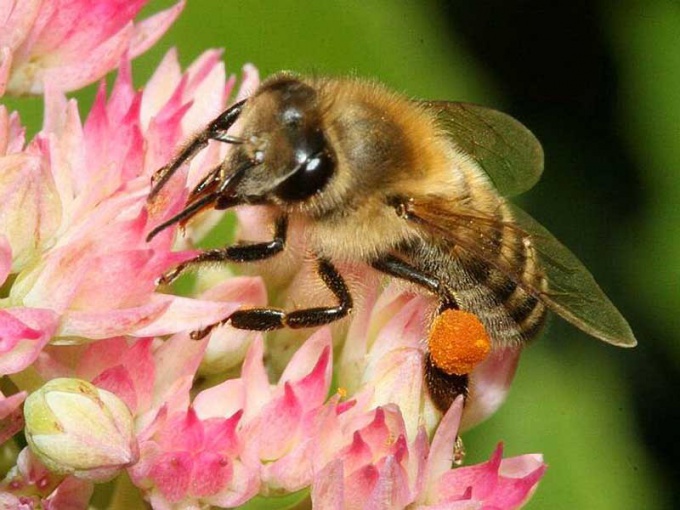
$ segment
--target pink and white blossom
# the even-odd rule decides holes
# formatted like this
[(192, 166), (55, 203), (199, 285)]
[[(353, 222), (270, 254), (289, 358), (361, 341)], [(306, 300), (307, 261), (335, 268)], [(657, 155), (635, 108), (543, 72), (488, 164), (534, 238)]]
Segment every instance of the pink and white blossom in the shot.
[(218, 418), (200, 419), (191, 407), (185, 412), (169, 414), (164, 407), (152, 423), (139, 435), (141, 459), (130, 471), (133, 482), (141, 488), (155, 508), (175, 508), (175, 505), (203, 503), (225, 507), (233, 507), (245, 502), (256, 494), (259, 483), (258, 472), (244, 465), (239, 456), (242, 444), (235, 435), (242, 413), (238, 412), (228, 418)]
[(6, 92), (15, 95), (44, 93), (46, 84), (61, 91), (75, 90), (96, 81), (115, 68), (125, 53), (134, 58), (151, 47), (169, 27), (182, 10), (184, 2), (180, 1), (172, 7), (141, 21), (133, 22), (134, 18), (149, 0), (7, 0), (0, 3), (0, 96)]
[(57, 474), (51, 471), (33, 454), (29, 448), (24, 448), (19, 454), (15, 465), (0, 483), (0, 508), (7, 509), (17, 509), (46, 508), (77, 510), (86, 508), (93, 492), (94, 486), (92, 482), (74, 477)]
[(398, 407), (390, 405), (376, 410), (364, 417), (365, 424), (357, 428), (336, 457), (316, 473), (312, 487), (312, 501), (316, 508), (362, 508), (368, 510), (397, 508), (466, 510), (488, 508), (508, 510), (519, 508), (531, 495), (546, 468), (540, 455), (529, 455), (501, 460), (502, 450), (500, 446), (489, 461), (478, 465), (451, 469), (452, 446), (457, 435), (462, 409), (462, 399), (458, 398), (446, 414), (429, 445), (424, 428), (420, 427), (415, 437), (409, 437)]
[[(127, 334), (140, 336), (161, 335), (199, 328), (225, 317), (235, 305), (213, 300), (197, 300), (157, 292), (154, 280), (166, 269), (195, 254), (192, 250), (173, 252), (171, 232), (157, 236), (150, 244), (144, 239), (151, 228), (181, 207), (180, 199), (165, 209), (147, 209), (146, 195), (152, 173), (168, 159), (176, 146), (223, 107), (233, 87), (233, 79), (227, 82), (218, 51), (208, 51), (184, 74), (180, 73), (173, 51), (153, 78), (151, 90), (134, 91), (128, 63), (124, 63), (109, 99), (102, 84), (88, 119), (82, 124), (74, 101), (66, 101), (60, 93), (49, 89), (46, 96), (46, 120), (42, 130), (23, 151), (15, 152), (22, 135), (15, 116), (0, 115), (5, 120), (4, 145), (13, 151), (0, 156), (0, 196), (7, 196), (0, 206), (0, 274), (5, 281), (11, 273), (14, 279), (0, 305), (2, 335), (0, 373), (15, 373), (31, 363), (47, 343), (77, 343)], [(195, 161), (196, 165), (210, 164), (221, 157), (217, 146)], [(165, 102), (158, 102), (159, 95), (168, 97)]]

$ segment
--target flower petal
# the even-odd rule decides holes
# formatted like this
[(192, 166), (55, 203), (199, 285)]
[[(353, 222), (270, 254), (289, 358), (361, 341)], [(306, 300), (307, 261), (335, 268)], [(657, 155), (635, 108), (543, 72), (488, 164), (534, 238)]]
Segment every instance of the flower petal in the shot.
[(44, 346), (49, 342), (57, 326), (58, 318), (57, 314), (50, 310), (26, 308), (9, 308), (0, 310), (0, 374), (9, 374), (21, 371), (35, 360)]
[(463, 409), (464, 397), (458, 396), (442, 419), (431, 442), (430, 451), (426, 467), (426, 478), (424, 481), (424, 487), (423, 496), (430, 502), (439, 496), (439, 481), (444, 474), (450, 470), (451, 466), (451, 451), (456, 439)]
[(322, 328), (311, 336), (295, 354), (287, 366), (281, 377), (279, 384), (290, 382), (293, 390), (302, 400), (306, 410), (323, 404), (327, 396), (332, 374), (332, 340), (329, 328)]
[(0, 46), (0, 98), (4, 95), (6, 91), (7, 85), (10, 79), (10, 74), (12, 66), (13, 56), (11, 49), (7, 47)]
[(11, 0), (0, 3), (0, 46), (5, 46), (11, 49), (18, 47), (20, 43), (24, 40), (34, 23), (38, 15), (42, 0)]
[(487, 359), (476, 367), (470, 375), (469, 382), (469, 397), (466, 403), (461, 425), (461, 430), (466, 430), (481, 422), (495, 412), (505, 400), (518, 365), (521, 349), (517, 348), (494, 349)]
[(165, 312), (177, 298), (159, 295), (150, 300), (147, 304), (137, 307), (122, 309), (115, 309), (99, 311), (88, 311), (68, 310), (63, 315), (57, 336), (67, 339), (85, 338), (90, 339), (100, 339), (136, 333), (140, 336), (151, 336), (144, 330)]
[(176, 502), (185, 497), (191, 482), (191, 473), (193, 469), (193, 465), (192, 454), (188, 452), (168, 452), (161, 455), (157, 460), (150, 472), (150, 477), (163, 495), (171, 502)]
[(5, 236), (0, 234), (0, 288), (10, 274), (12, 261), (12, 251), (11, 246), (9, 242)]
[(327, 464), (324, 468), (315, 474), (315, 480), (312, 485), (311, 496), (313, 507), (331, 510), (342, 510), (346, 508), (345, 504), (343, 462), (341, 459), (335, 459)]
[(53, 234), (59, 226), (61, 218), (61, 207), (59, 198), (56, 194), (44, 160), (37, 155), (25, 152), (0, 157), (0, 233), (6, 237), (12, 247), (13, 269), (18, 270), (34, 259), (43, 242)]
[(130, 55), (133, 58), (145, 52), (159, 40), (162, 35), (166, 32), (182, 11), (185, 5), (185, 0), (181, 0), (169, 8), (159, 12), (141, 21), (136, 23), (134, 29), (130, 43)]
[(27, 395), (27, 392), (23, 391), (5, 398), (0, 392), (0, 445), (8, 440), (23, 428), (24, 422), (21, 406)]
[(233, 302), (208, 301), (167, 295), (154, 295), (151, 299), (151, 303), (161, 303), (165, 305), (160, 313), (146, 324), (141, 324), (133, 331), (136, 336), (159, 336), (181, 331), (195, 331), (219, 322), (227, 317), (241, 306)]

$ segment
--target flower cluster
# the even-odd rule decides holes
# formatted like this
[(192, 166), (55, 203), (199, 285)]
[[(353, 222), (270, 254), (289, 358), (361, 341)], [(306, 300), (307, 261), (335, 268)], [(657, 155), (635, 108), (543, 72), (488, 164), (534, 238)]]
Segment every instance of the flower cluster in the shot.
[(117, 65), (124, 54), (134, 57), (146, 51), (166, 30), (182, 10), (183, 0), (171, 8), (138, 23), (133, 23), (133, 19), (148, 0), (111, 0), (107, 1), (67, 0), (6, 0), (0, 6), (0, 94), (7, 92), (15, 95), (44, 93), (46, 83), (63, 91), (71, 91), (82, 87), (102, 77)]
[[(220, 327), (200, 341), (190, 340), (189, 332), (219, 321), (243, 305), (262, 306), (272, 299), (295, 301), (310, 271), (289, 258), (264, 266), (262, 276), (233, 276), (229, 269), (206, 272), (185, 297), (159, 291), (155, 282), (160, 274), (197, 253), (194, 247), (216, 222), (209, 214), (187, 228), (187, 236), (176, 242), (170, 229), (146, 242), (148, 231), (182, 209), (189, 187), (226, 156), (225, 145), (211, 144), (174, 178), (152, 207), (146, 202), (151, 177), (185, 140), (235, 100), (244, 98), (258, 86), (257, 69), (246, 65), (239, 91), (234, 91), (235, 77), (227, 77), (219, 50), (206, 51), (183, 73), (171, 49), (143, 89), (133, 88), (130, 60), (158, 39), (182, 9), (182, 2), (141, 22), (132, 21), (146, 1), (16, 0), (0, 5), (0, 94), (43, 94), (45, 105), (44, 124), (37, 135), (28, 141), (18, 114), (0, 106), (0, 373), (0, 442), (4, 458), (16, 459), (0, 485), (1, 508), (87, 508), (97, 485), (108, 484), (115, 500), (123, 480), (154, 508), (234, 507), (264, 497), (270, 507), (306, 502), (318, 508), (519, 508), (530, 496), (546, 468), (539, 454), (503, 459), (500, 446), (484, 465), (451, 468), (459, 428), (470, 426), (495, 410), (503, 399), (515, 369), (518, 352), (495, 352), (472, 373), (468, 403), (459, 398), (443, 416), (432, 403), (423, 382), (423, 340), (432, 302), (391, 285), (383, 289), (377, 275), (364, 268), (342, 268), (363, 282), (356, 314), (346, 327), (322, 328), (314, 332), (284, 332), (266, 340), (259, 334)], [(97, 80), (117, 66), (118, 75), (110, 94), (102, 82), (91, 110), (83, 122), (75, 102), (63, 94)], [(238, 212), (240, 237), (256, 240), (266, 226), (268, 210), (245, 209)], [(294, 231), (291, 249), (305, 250)], [(20, 450), (17, 439), (22, 432), (28, 445)]]

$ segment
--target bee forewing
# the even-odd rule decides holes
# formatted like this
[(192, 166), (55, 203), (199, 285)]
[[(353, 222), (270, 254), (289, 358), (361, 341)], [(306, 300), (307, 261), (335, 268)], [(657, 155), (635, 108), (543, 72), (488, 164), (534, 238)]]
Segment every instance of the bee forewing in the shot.
[(523, 193), (535, 185), (542, 173), (544, 160), (542, 147), (531, 131), (518, 121), (506, 114), (474, 104), (457, 102), (435, 101), (420, 101), (420, 105), (434, 114), (440, 126), (457, 148), (474, 159), (490, 178), (497, 189), (503, 196), (511, 196)]
[(608, 343), (622, 347), (632, 347), (638, 344), (628, 323), (598, 285), (592, 275), (571, 251), (556, 239), (551, 233), (525, 212), (515, 206), (510, 206), (516, 223), (520, 228), (527, 233), (541, 268), (548, 282), (548, 290), (543, 292), (538, 297), (553, 311), (585, 332)]
[[(409, 213), (420, 225), (434, 235), (448, 238), (456, 249), (461, 249), (500, 271), (529, 294), (534, 296), (559, 315), (590, 335), (611, 344), (623, 347), (634, 347), (637, 342), (629, 325), (576, 256), (527, 213), (507, 202), (503, 204), (505, 221), (480, 213), (459, 212), (442, 204), (422, 201), (410, 203)], [(530, 258), (532, 263), (517, 264), (523, 257)], [(504, 239), (502, 251), (497, 250), (499, 239)], [(522, 242), (507, 242), (511, 238)]]

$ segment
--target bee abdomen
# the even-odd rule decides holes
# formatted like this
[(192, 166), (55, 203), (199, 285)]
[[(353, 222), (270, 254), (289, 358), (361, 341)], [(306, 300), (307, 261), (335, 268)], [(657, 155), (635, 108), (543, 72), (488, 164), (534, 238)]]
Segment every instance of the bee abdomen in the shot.
[(483, 249), (476, 253), (465, 249), (460, 252), (459, 260), (467, 277), (457, 282), (456, 296), (463, 308), (467, 308), (478, 315), (495, 341), (501, 344), (511, 344), (524, 342), (537, 336), (545, 322), (547, 312), (546, 307), (536, 295), (547, 290), (547, 281), (540, 266), (537, 255), (530, 238), (524, 231), (514, 226), (510, 210), (501, 207), (497, 213), (497, 222), (482, 230), (484, 238)]
[(545, 322), (547, 314), (546, 306), (537, 298), (531, 295), (519, 288), (518, 287), (515, 291), (502, 305), (510, 317), (525, 340), (530, 340), (536, 337), (540, 332)]
[[(537, 336), (545, 322), (547, 311), (546, 307), (540, 300), (524, 291), (510, 280), (506, 278), (505, 284), (500, 292), (496, 292), (493, 287), (481, 284), (462, 290), (453, 291), (460, 308), (476, 314), (485, 326), (495, 344), (506, 345), (518, 344), (532, 339)], [(511, 287), (515, 289), (507, 296), (507, 291)]]

